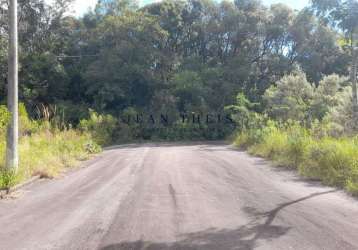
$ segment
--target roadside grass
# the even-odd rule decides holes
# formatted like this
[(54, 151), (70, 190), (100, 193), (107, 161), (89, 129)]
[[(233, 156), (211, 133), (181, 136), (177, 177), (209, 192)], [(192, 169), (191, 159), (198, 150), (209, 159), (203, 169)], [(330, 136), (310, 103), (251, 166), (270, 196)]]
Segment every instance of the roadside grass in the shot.
[(0, 148), (0, 164), (2, 170), (0, 176), (0, 188), (8, 188), (24, 181), (34, 176), (38, 175), (43, 178), (51, 178), (56, 176), (61, 173), (64, 169), (77, 166), (78, 162), (88, 159), (90, 155), (99, 152), (100, 148), (92, 140), (90, 136), (71, 129), (72, 130), (58, 131), (42, 131), (30, 136), (25, 136), (20, 139), (19, 148), (20, 159), (19, 164), (19, 172), (15, 175), (10, 173), (4, 169), (5, 143), (1, 143)]
[(310, 179), (320, 180), (327, 185), (339, 187), (344, 189), (353, 195), (358, 196), (358, 135), (354, 138), (335, 138), (327, 136), (323, 137), (315, 136), (314, 132), (308, 129), (302, 127), (297, 124), (289, 124), (279, 125), (270, 121), (266, 127), (254, 129), (246, 129), (239, 133), (235, 140), (235, 145), (242, 148), (247, 149), (249, 153), (272, 160), (276, 166), (283, 166), (298, 170), (301, 175)]
[(42, 178), (52, 178), (58, 175), (67, 168), (75, 167), (80, 161), (88, 159), (90, 155), (98, 152), (102, 149), (94, 141), (89, 133), (82, 132), (71, 128), (67, 128), (59, 129), (58, 126), (47, 121), (33, 121), (29, 119), (26, 113), (20, 113), (20, 128), (19, 151), (20, 158), (19, 161), (19, 168), (16, 174), (5, 169), (5, 153), (6, 149), (5, 122), (0, 129), (0, 189), (7, 189), (34, 176), (39, 176)]

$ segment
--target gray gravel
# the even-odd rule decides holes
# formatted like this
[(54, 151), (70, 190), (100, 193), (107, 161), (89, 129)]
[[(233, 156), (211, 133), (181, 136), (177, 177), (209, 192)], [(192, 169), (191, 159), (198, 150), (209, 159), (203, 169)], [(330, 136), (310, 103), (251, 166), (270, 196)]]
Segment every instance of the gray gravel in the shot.
[(250, 249), (358, 249), (358, 202), (341, 191), (312, 182), (302, 181), (295, 173), (272, 167), (262, 159), (252, 157), (230, 146), (222, 144), (198, 143), (194, 144), (133, 144), (110, 149), (94, 159), (84, 164), (88, 167), (69, 173), (59, 179), (39, 181), (21, 190), (18, 198), (0, 201), (0, 249), (72, 249), (175, 250), (227, 250)]

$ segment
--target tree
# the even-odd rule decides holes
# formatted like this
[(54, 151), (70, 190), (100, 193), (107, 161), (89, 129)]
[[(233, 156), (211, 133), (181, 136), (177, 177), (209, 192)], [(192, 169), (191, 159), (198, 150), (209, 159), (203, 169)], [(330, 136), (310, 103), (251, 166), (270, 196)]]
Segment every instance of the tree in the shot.
[[(20, 64), (19, 73), (20, 98), (25, 99), (27, 104), (37, 104), (41, 102), (48, 102), (64, 98), (68, 89), (68, 81), (67, 74), (62, 64), (58, 61), (56, 56), (64, 53), (67, 48), (69, 37), (72, 32), (65, 32), (65, 14), (72, 0), (58, 0), (54, 1), (53, 5), (47, 5), (43, 0), (18, 0), (19, 29)], [(8, 35), (7, 13), (8, 11), (7, 1), (0, 1), (0, 11), (3, 13), (0, 17), (0, 60), (1, 64), (0, 69), (0, 94), (2, 93), (3, 87), (6, 83), (6, 63), (4, 59), (6, 55), (7, 43), (5, 40)]]
[(300, 122), (304, 122), (311, 119), (309, 112), (314, 92), (312, 85), (307, 81), (305, 73), (299, 72), (298, 73), (290, 75), (284, 77), (274, 85), (272, 86), (265, 92), (264, 99), (267, 103), (266, 110), (270, 116), (276, 119), (285, 121), (290, 119), (295, 120)]
[(325, 118), (328, 121), (334, 125), (335, 130), (335, 134), (342, 135), (340, 134), (351, 135), (355, 135), (358, 128), (354, 115), (353, 109), (353, 105), (352, 90), (351, 86), (347, 86), (340, 91), (336, 93), (335, 99), (337, 103), (334, 107), (330, 109)]
[(203, 112), (203, 105), (205, 105), (203, 96), (203, 92), (204, 87), (203, 82), (199, 74), (195, 72), (191, 71), (182, 71), (174, 76), (171, 84), (173, 85), (175, 94), (178, 98), (178, 110), (181, 112), (192, 112), (199, 111)]
[[(47, 105), (61, 107), (68, 112), (71, 121), (78, 121), (75, 115), (89, 108), (101, 113), (121, 114), (129, 109), (145, 112), (170, 112), (199, 111), (222, 112), (225, 107), (234, 103), (237, 93), (242, 93), (252, 102), (259, 103), (268, 89), (283, 77), (301, 69), (311, 83), (319, 87), (322, 77), (332, 74), (347, 75), (350, 55), (341, 44), (342, 31), (322, 21), (307, 9), (297, 12), (283, 4), (274, 4), (268, 8), (258, 1), (240, 0), (235, 1), (197, 0), (178, 1), (166, 0), (140, 7), (132, 0), (99, 0), (96, 9), (79, 18), (65, 15), (70, 0), (58, 0), (49, 6), (44, 0), (18, 0), (21, 11), (20, 32), (21, 57), (20, 62), (20, 96), (28, 106)], [(0, 63), (0, 96), (4, 98), (6, 80), (7, 28), (7, 0), (0, 0)], [(316, 91), (314, 98), (317, 112), (309, 109), (313, 116), (321, 118), (327, 110), (323, 106), (327, 104), (319, 99)], [(306, 108), (295, 106), (294, 96), (283, 104), (296, 107), (301, 119)], [(265, 106), (255, 106), (256, 112), (263, 111)]]
[(315, 90), (311, 107), (311, 111), (313, 118), (321, 120), (325, 117), (328, 112), (334, 108), (341, 102), (339, 93), (343, 87), (347, 79), (336, 74), (331, 74), (333, 75), (326, 76), (320, 81), (318, 86)]
[(352, 65), (351, 68), (351, 75), (353, 103), (353, 108), (356, 120), (358, 122), (358, 109), (357, 86), (358, 48), (358, 0), (312, 0), (312, 8), (317, 15), (321, 17), (323, 21), (328, 22), (333, 26), (338, 28), (345, 34), (346, 38), (349, 43), (349, 47)]
[(161, 63), (164, 55), (161, 53), (166, 37), (166, 32), (161, 29), (155, 17), (146, 14), (142, 12), (128, 11), (120, 15), (107, 15), (100, 21), (93, 33), (95, 40), (98, 55), (86, 68), (84, 75), (86, 90), (86, 94), (97, 110), (104, 111), (119, 111), (129, 106), (146, 107), (149, 103), (158, 82), (156, 71), (160, 71)]

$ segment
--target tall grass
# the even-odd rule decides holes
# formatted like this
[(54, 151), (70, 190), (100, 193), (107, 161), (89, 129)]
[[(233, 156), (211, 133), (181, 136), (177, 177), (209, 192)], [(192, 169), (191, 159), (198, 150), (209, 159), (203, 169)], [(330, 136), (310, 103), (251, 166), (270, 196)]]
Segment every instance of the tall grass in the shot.
[(10, 172), (5, 169), (5, 153), (6, 149), (5, 130), (5, 122), (0, 129), (0, 188), (7, 188), (30, 178), (35, 175), (39, 175), (42, 177), (54, 177), (67, 168), (76, 166), (79, 161), (87, 159), (92, 154), (100, 151), (100, 147), (94, 142), (90, 134), (78, 131), (70, 128), (58, 129), (57, 124), (52, 124), (48, 121), (34, 121), (28, 118), (26, 111), (23, 106), (20, 109), (20, 130), (19, 151), (20, 157), (19, 166), (19, 170), (16, 175)]
[(358, 137), (352, 138), (335, 138), (327, 136), (322, 137), (316, 136), (315, 131), (301, 127), (300, 125), (292, 123), (280, 124), (269, 121), (268, 125), (262, 128), (250, 129), (245, 130), (239, 133), (235, 141), (236, 146), (247, 148), (250, 153), (270, 159), (277, 165), (290, 167), (298, 170), (301, 175), (311, 179), (321, 180), (325, 184), (340, 187), (355, 195), (358, 195)]

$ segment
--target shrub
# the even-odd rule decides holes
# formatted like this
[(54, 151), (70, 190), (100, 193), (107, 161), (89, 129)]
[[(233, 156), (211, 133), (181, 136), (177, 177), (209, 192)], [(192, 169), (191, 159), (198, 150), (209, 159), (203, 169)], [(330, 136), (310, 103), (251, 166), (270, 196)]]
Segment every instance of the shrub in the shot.
[(15, 173), (4, 168), (1, 168), (0, 171), (0, 189), (7, 189), (12, 186), (16, 183), (16, 177)]
[(341, 77), (335, 74), (334, 74), (323, 77), (319, 83), (317, 89), (316, 87), (310, 110), (313, 116), (317, 119), (322, 120), (324, 116), (328, 113), (330, 109), (338, 105), (339, 100), (339, 96), (338, 94), (341, 87), (347, 79), (345, 77)]
[(42, 131), (30, 136), (25, 136), (21, 139), (19, 153), (20, 153), (19, 180), (24, 180), (36, 174), (41, 173), (41, 175), (50, 177), (58, 175), (65, 168), (74, 167), (78, 161), (87, 159), (89, 155), (100, 151), (100, 148), (92, 141), (91, 136), (72, 129), (53, 132), (47, 131)]
[(347, 188), (353, 189), (358, 183), (357, 173), (358, 169), (358, 145), (354, 141), (347, 139), (339, 139), (325, 138), (308, 145), (308, 151), (305, 158), (300, 165), (300, 173), (307, 177), (322, 180), (325, 184), (338, 186), (343, 188)]
[(115, 133), (118, 127), (118, 121), (113, 116), (109, 115), (100, 115), (97, 113), (91, 110), (89, 119), (82, 119), (80, 122), (79, 127), (82, 131), (90, 133), (93, 137), (93, 138), (98, 144), (103, 145), (108, 145), (112, 143), (116, 138)]
[(298, 168), (300, 174), (311, 179), (321, 180), (326, 184), (341, 187), (353, 194), (358, 195), (358, 137), (353, 139), (343, 138), (339, 139), (327, 136), (321, 137), (315, 137), (314, 133), (316, 129), (314, 125), (314, 130), (309, 130), (300, 126), (296, 123), (288, 122), (284, 124), (280, 124), (269, 122), (266, 128), (260, 129), (253, 129), (239, 133), (236, 139), (235, 144), (249, 149), (250, 153), (271, 159), (277, 164), (289, 167)]
[(10, 118), (10, 114), (8, 110), (5, 105), (0, 105), (0, 134), (5, 132), (3, 131), (5, 131)]
[(314, 93), (314, 89), (311, 84), (307, 81), (305, 73), (299, 72), (295, 75), (284, 76), (281, 80), (276, 83), (276, 86), (272, 85), (265, 93), (264, 98), (267, 103), (266, 111), (274, 118), (281, 120), (286, 121), (290, 119), (294, 120), (301, 121), (308, 119), (309, 110), (313, 97)]
[(302, 127), (297, 123), (290, 124), (286, 129), (288, 137), (287, 138), (287, 148), (285, 148), (282, 157), (283, 159), (282, 164), (293, 168), (297, 168), (304, 157), (308, 146), (312, 141), (308, 130)]
[(40, 128), (40, 123), (30, 119), (28, 113), (24, 104), (20, 102), (19, 107), (19, 130), (20, 136), (23, 135), (28, 135), (34, 133), (36, 133)]
[(261, 141), (249, 148), (249, 151), (254, 154), (260, 156), (269, 158), (275, 160), (279, 160), (284, 151), (287, 146), (287, 133), (280, 130), (276, 123), (271, 121), (268, 126), (262, 129), (261, 136)]
[[(19, 105), (20, 126), (21, 130), (19, 144), (19, 152), (20, 156), (19, 165), (19, 170), (16, 174), (4, 168), (5, 158), (5, 150), (6, 150), (4, 129), (0, 130), (0, 188), (8, 188), (17, 183), (25, 180), (35, 175), (40, 175), (43, 177), (51, 177), (57, 175), (65, 168), (75, 166), (79, 160), (83, 160), (88, 158), (90, 154), (96, 153), (100, 151), (100, 147), (94, 142), (89, 134), (80, 132), (73, 129), (69, 129), (61, 130), (56, 127), (53, 127), (49, 121), (42, 121), (36, 122), (29, 119), (24, 105)], [(8, 116), (6, 108), (0, 105), (0, 120), (4, 121), (1, 126), (6, 127), (6, 120)]]
[(340, 135), (345, 134), (351, 135), (355, 134), (358, 130), (358, 124), (356, 120), (355, 122), (353, 111), (353, 107), (352, 90), (351, 86), (345, 88), (340, 92), (337, 93), (337, 102), (338, 104), (327, 113), (326, 119), (337, 127), (339, 126), (340, 130)]

